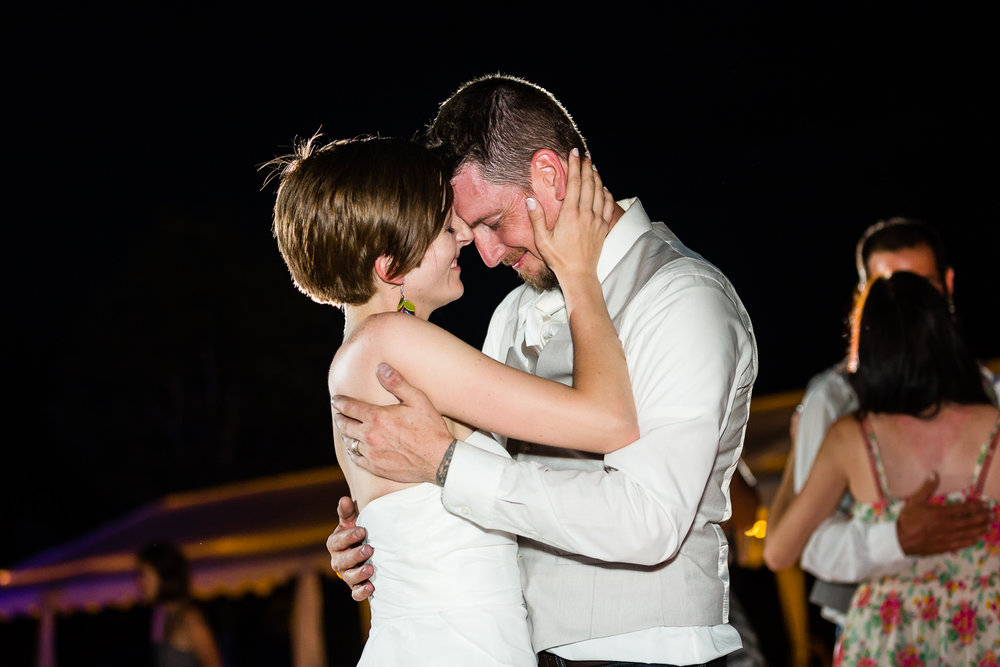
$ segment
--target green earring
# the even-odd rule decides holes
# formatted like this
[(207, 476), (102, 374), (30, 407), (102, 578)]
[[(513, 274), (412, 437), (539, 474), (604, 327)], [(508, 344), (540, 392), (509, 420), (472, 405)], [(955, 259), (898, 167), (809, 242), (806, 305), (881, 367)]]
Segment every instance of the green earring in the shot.
[(400, 299), (397, 306), (397, 312), (401, 312), (415, 316), (415, 305), (410, 301), (406, 300), (403, 291), (403, 285), (401, 282), (400, 287)]

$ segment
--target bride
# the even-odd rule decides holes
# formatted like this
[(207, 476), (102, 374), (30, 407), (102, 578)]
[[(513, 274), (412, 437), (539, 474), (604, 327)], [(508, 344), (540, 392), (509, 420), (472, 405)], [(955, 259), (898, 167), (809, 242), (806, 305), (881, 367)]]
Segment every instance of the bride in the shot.
[[(296, 286), (315, 301), (339, 306), (345, 312), (345, 336), (329, 370), (329, 391), (384, 405), (398, 402), (377, 380), (383, 361), (414, 382), (447, 420), (453, 436), (495, 453), (506, 454), (495, 440), (472, 430), (501, 433), (517, 439), (605, 454), (631, 443), (639, 434), (624, 353), (605, 306), (595, 269), (614, 203), (587, 159), (569, 155), (566, 197), (552, 230), (532, 198), (525, 200), (539, 253), (558, 278), (565, 299), (575, 354), (573, 387), (536, 377), (498, 363), (426, 320), (434, 310), (462, 296), (459, 250), (473, 240), (472, 230), (451, 211), (452, 195), (447, 174), (431, 152), (411, 142), (387, 138), (341, 141), (319, 146), (315, 136), (293, 155), (276, 161), (283, 169), (274, 212), (274, 233)], [(483, 529), (443, 510), (439, 487), (431, 484), (402, 484), (372, 475), (353, 463), (352, 456), (363, 455), (334, 428), (335, 453), (369, 532), (379, 540), (373, 556), (379, 593), (371, 598), (372, 626), (360, 665), (533, 665), (513, 535)]]

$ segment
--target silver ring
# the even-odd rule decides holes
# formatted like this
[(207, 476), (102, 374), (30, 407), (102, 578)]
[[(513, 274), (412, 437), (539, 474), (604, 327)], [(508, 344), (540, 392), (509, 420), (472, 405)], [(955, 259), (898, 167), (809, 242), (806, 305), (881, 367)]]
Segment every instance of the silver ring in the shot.
[(353, 439), (353, 440), (349, 448), (350, 453), (355, 456), (360, 456), (359, 449), (358, 450), (359, 442), (357, 439)]

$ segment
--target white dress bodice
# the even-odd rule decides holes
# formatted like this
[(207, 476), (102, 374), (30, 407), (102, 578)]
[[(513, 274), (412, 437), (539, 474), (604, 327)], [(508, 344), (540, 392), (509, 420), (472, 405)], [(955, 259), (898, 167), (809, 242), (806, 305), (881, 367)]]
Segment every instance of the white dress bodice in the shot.
[[(357, 524), (366, 527), (373, 550), (374, 575), (371, 580), (376, 590), (370, 600), (372, 616), (371, 632), (359, 665), (497, 665), (516, 666), (537, 664), (530, 642), (517, 562), (517, 543), (510, 533), (486, 530), (443, 509), (440, 487), (431, 484), (420, 484), (372, 500), (361, 512)], [(476, 434), (466, 442), (506, 455), (502, 447), (484, 434)]]

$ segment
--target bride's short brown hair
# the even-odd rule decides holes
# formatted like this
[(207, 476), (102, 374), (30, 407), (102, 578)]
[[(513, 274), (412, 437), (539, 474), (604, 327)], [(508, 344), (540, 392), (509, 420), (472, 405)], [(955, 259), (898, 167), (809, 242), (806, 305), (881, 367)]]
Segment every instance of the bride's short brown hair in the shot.
[(319, 134), (298, 146), (293, 154), (268, 163), (280, 170), (280, 182), (274, 207), (273, 232), (296, 287), (319, 303), (362, 305), (375, 294), (375, 260), (382, 255), (389, 257), (388, 277), (396, 277), (418, 266), (427, 249), (444, 227), (452, 200), (451, 187), (441, 163), (427, 148), (401, 139), (375, 138), (335, 141), (319, 146)]

